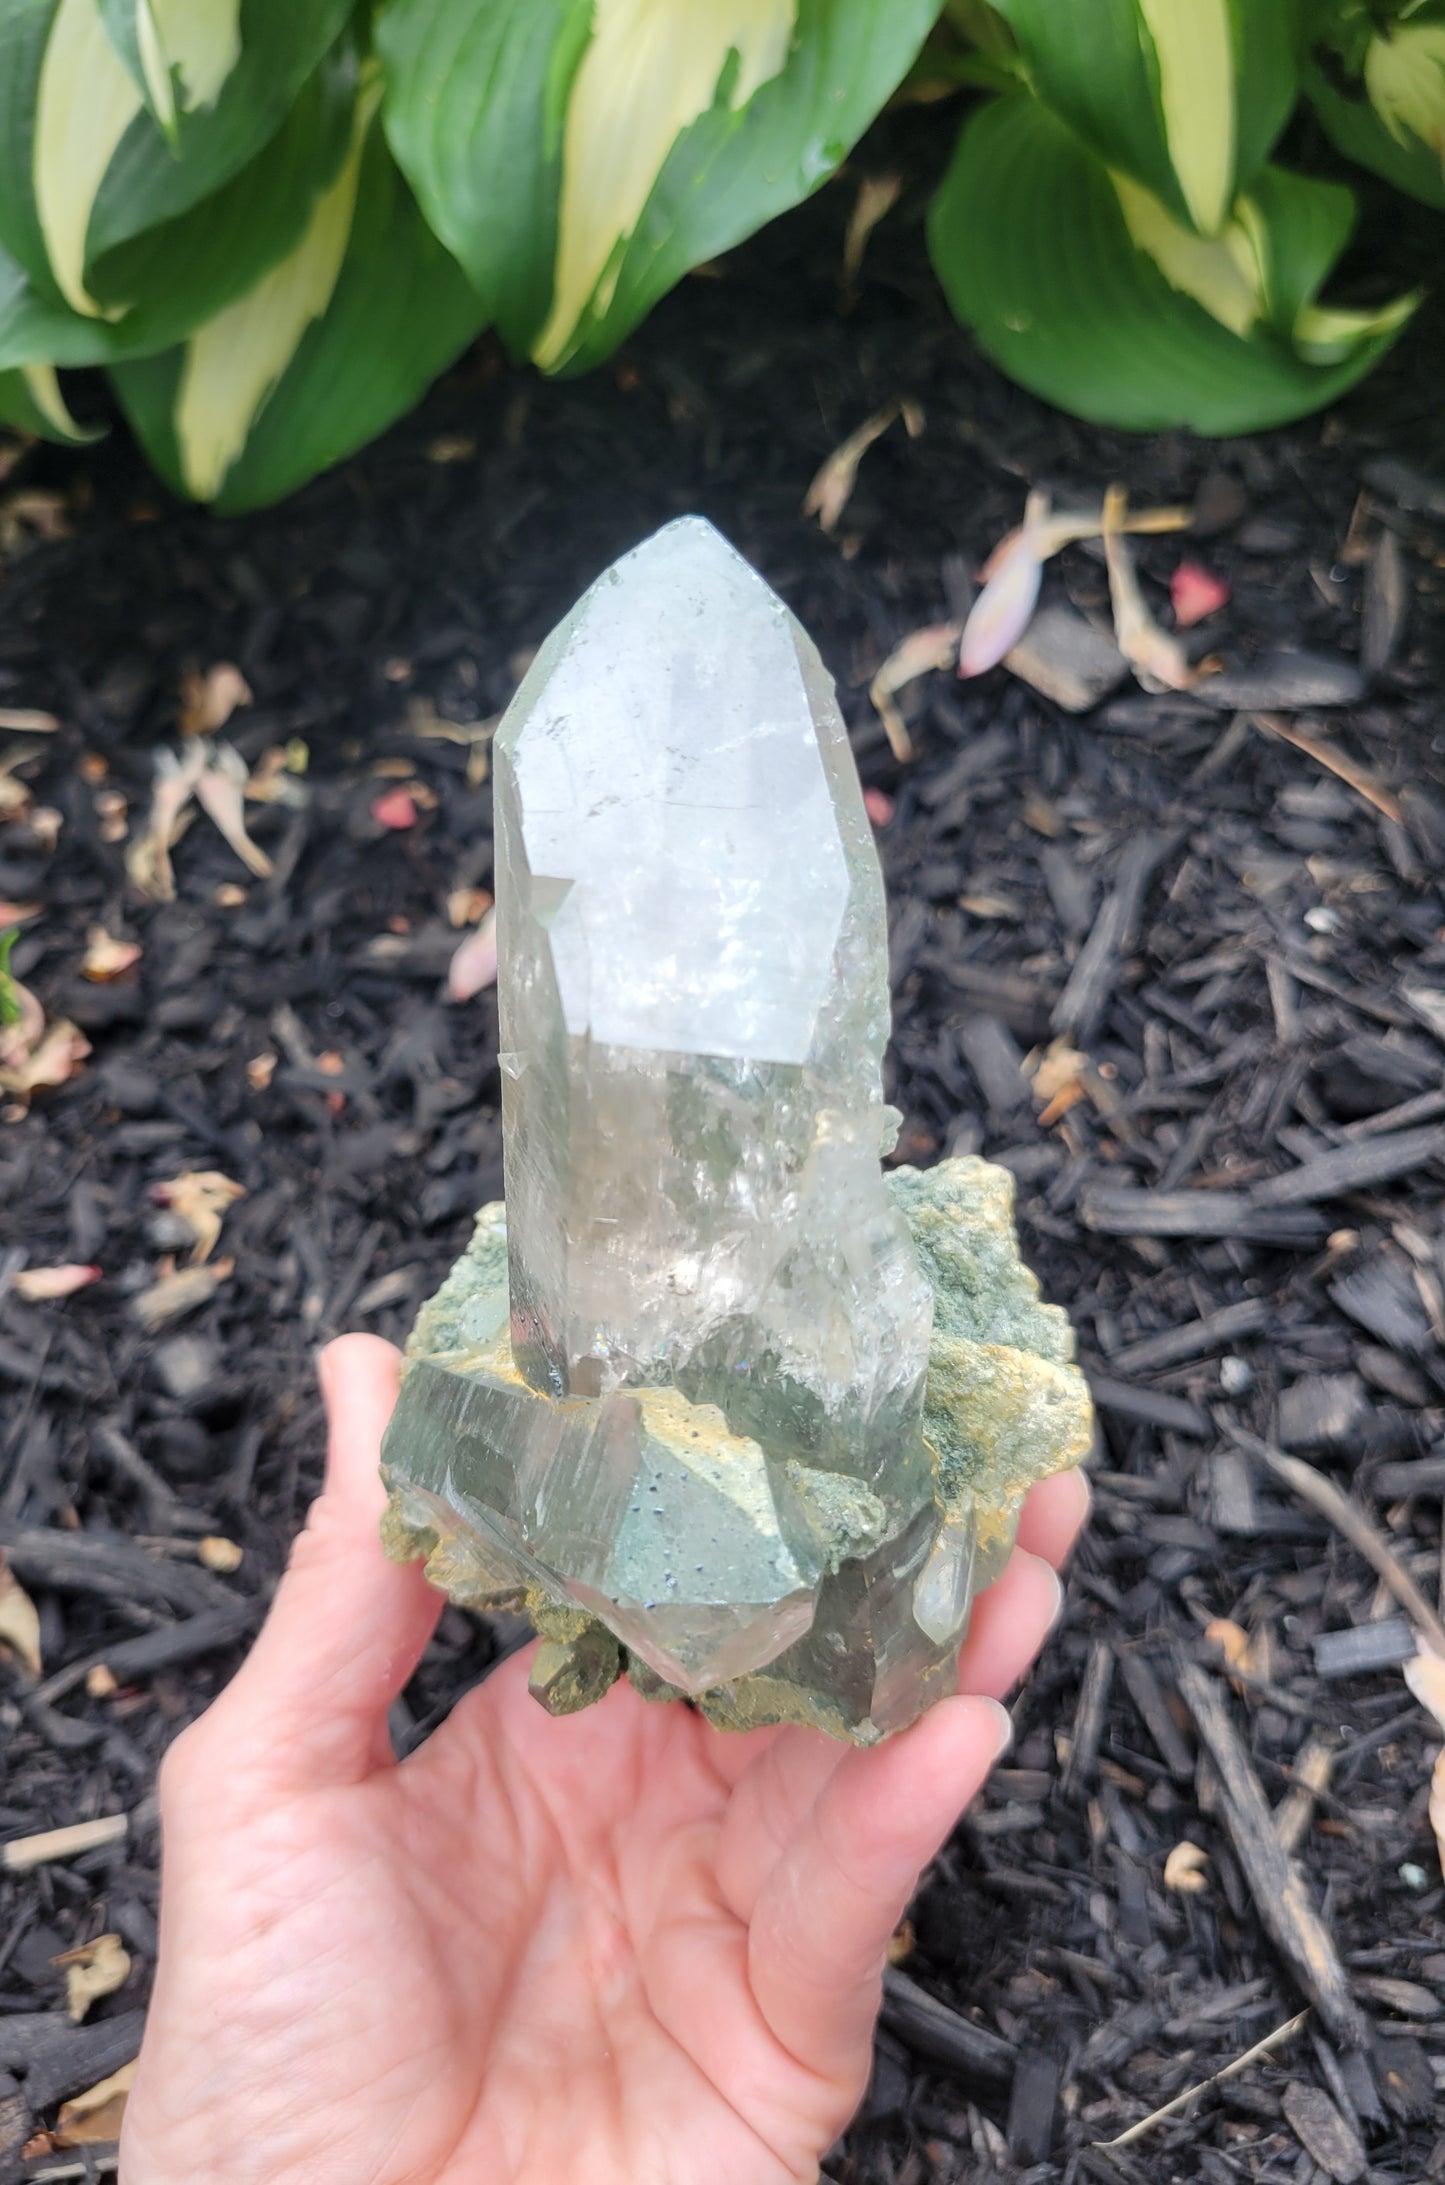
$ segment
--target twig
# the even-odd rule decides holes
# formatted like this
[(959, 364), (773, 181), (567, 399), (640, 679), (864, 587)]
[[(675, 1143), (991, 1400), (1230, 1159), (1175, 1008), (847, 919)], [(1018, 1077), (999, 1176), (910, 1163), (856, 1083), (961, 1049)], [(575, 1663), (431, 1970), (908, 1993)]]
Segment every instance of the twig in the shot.
[(1341, 1532), (1372, 1566), (1436, 1651), (1445, 1657), (1445, 1622), (1419, 1589), (1383, 1535), (1364, 1512), (1312, 1466), (1285, 1453), (1236, 1426), (1229, 1425), (1230, 1437), (1252, 1454), (1265, 1460), (1279, 1477)]
[(1288, 1771), (1291, 1786), (1272, 1813), (1275, 1834), (1288, 1855), (1296, 1853), (1309, 1828), (1318, 1798), (1328, 1792), (1336, 1756), (1334, 1748), (1318, 1732), (1312, 1733), (1296, 1755)]
[(128, 1832), (129, 1816), (120, 1813), (12, 1840), (0, 1847), (0, 1865), (8, 1872), (22, 1872), (50, 1861), (66, 1858), (122, 1840)]
[(1235, 2076), (1254, 2062), (1281, 2047), (1302, 2028), (1311, 2013), (1308, 2008), (1277, 2028), (1210, 2077), (1188, 2089), (1111, 2140), (1092, 2143), (1099, 2150), (1116, 2150), (1129, 2146), (1144, 2136), (1156, 2125), (1187, 2106), (1212, 2088)]
[(118, 2170), (119, 2147), (88, 2149), (89, 2166), (84, 2162), (65, 2164), (27, 2173), (28, 2185), (61, 2185), (61, 2181), (80, 2180), (99, 2174), (109, 2174)]
[(1256, 713), (1250, 717), (1259, 727), (1299, 749), (1335, 775), (1386, 817), (1401, 825), (1404, 817), (1399, 801), (1370, 774), (1325, 740), (1293, 727), (1274, 713)]
[(1284, 1851), (1274, 1830), (1272, 1813), (1215, 1680), (1187, 1659), (1179, 1665), (1178, 1687), (1221, 1779), (1223, 1817), (1261, 1922), (1332, 2033), (1351, 2047), (1363, 2047), (1369, 2037), (1365, 2019), (1352, 1997), (1332, 1937), (1311, 1900), (1300, 1871)]

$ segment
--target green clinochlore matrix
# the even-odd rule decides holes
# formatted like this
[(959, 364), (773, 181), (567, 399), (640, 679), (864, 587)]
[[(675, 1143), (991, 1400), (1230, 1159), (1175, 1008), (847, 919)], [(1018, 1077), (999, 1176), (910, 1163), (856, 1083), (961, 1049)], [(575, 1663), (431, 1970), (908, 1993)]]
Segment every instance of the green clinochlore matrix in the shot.
[(468, 1606), (525, 1605), (543, 1635), (531, 1683), (558, 1713), (590, 1703), (624, 1673), (650, 1697), (690, 1696), (720, 1726), (802, 1721), (858, 1743), (888, 1735), (957, 1686), (954, 1665), (974, 1595), (1002, 1569), (1028, 1485), (1086, 1455), (1092, 1418), (1068, 1323), (1018, 1260), (1009, 1173), (971, 1158), (884, 1172), (898, 1119), (881, 1097), (889, 999), (882, 877), (833, 685), (807, 635), (758, 575), (706, 522), (671, 523), (602, 575), (539, 651), (495, 742), (496, 878), (506, 1204), (482, 1208), (470, 1246), (418, 1318), (385, 1451), (387, 1545)]

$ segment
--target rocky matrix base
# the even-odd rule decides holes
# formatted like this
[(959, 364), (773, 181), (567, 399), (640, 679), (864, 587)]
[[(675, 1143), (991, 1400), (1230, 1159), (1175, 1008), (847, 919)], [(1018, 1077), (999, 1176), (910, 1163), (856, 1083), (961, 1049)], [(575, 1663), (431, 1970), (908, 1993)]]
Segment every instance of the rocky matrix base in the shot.
[[(720, 1410), (664, 1388), (560, 1405), (527, 1389), (512, 1361), (508, 1336), (504, 1208), (483, 1208), (471, 1246), (418, 1320), (388, 1449), (387, 1549), (399, 1561), (425, 1555), (428, 1579), (460, 1606), (527, 1611), (543, 1635), (530, 1686), (554, 1714), (592, 1704), (624, 1673), (649, 1698), (693, 1697), (712, 1722), (731, 1729), (799, 1721), (862, 1744), (898, 1729), (956, 1687), (954, 1664), (974, 1595), (997, 1576), (1010, 1550), (1024, 1493), (1037, 1480), (1080, 1461), (1091, 1445), (1091, 1408), (1065, 1313), (1039, 1301), (1035, 1280), (1017, 1257), (1010, 1172), (972, 1158), (888, 1177), (932, 1286), (935, 1306), (921, 1425), (934, 1506), (900, 1530), (879, 1538), (881, 1501), (845, 1478), (784, 1462), (781, 1494), (760, 1444), (731, 1433)], [(739, 1620), (737, 1606), (717, 1600), (746, 1568), (789, 1590), (797, 1633), (774, 1611), (783, 1646), (758, 1669), (699, 1684), (651, 1633), (662, 1618), (703, 1628)], [(529, 1507), (528, 1473), (539, 1445), (568, 1462), (572, 1479), (604, 1445), (619, 1519), (609, 1553), (599, 1528), (595, 1587), (562, 1581), (548, 1553), (567, 1531), (563, 1482)]]

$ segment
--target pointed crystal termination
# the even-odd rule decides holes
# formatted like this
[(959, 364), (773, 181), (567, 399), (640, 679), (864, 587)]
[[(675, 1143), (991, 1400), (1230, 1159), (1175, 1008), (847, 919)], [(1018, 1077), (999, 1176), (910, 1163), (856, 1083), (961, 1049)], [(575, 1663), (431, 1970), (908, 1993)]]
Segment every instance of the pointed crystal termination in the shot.
[(881, 1060), (890, 1020), (882, 879), (834, 691), (810, 640), (765, 583), (705, 522), (684, 518), (627, 555), (594, 586), (539, 652), (496, 741), (497, 885), (504, 1126), (513, 1354), (533, 1386), (558, 1398), (670, 1382), (746, 1421), (763, 1395), (770, 1418), (784, 1401), (813, 1454), (826, 1447), (839, 1468), (871, 1482), (920, 1404), (932, 1305), (904, 1225), (883, 1189)]
[[(880, 1168), (892, 1131), (880, 1080), (889, 1016), (882, 880), (834, 690), (809, 638), (757, 575), (705, 522), (685, 518), (642, 544), (596, 583), (537, 654), (494, 749), (506, 1211), (484, 1208), (470, 1249), (419, 1319), (384, 1459), (393, 1492), (390, 1540), (399, 1553), (431, 1548), (430, 1573), (459, 1599), (525, 1598), (549, 1642), (534, 1685), (554, 1710), (587, 1703), (623, 1666), (644, 1689), (695, 1694), (720, 1723), (799, 1719), (863, 1740), (900, 1726), (945, 1689), (974, 1590), (997, 1570), (1027, 1478), (1083, 1454), (1088, 1415), (1063, 1316), (1041, 1306), (1013, 1246), (1009, 1205), (977, 1198), (985, 1258), (948, 1246), (964, 1189), (953, 1162), (909, 1192)], [(968, 1298), (934, 1315), (937, 1284), (975, 1286), (981, 1268), (1006, 1302), (980, 1319)], [(1008, 1416), (959, 1424), (979, 1402)]]

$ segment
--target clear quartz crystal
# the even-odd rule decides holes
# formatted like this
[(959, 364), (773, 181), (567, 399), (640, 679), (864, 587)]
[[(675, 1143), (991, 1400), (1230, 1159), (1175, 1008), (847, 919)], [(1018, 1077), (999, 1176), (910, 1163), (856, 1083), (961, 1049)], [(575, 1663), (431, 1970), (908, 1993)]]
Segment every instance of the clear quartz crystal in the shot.
[[(469, 1251), (420, 1317), (384, 1458), (404, 1539), (432, 1532), (476, 1599), (522, 1589), (547, 1630), (594, 1618), (654, 1680), (698, 1696), (720, 1722), (796, 1718), (865, 1739), (901, 1725), (947, 1686), (980, 1565), (967, 1434), (948, 1443), (959, 1492), (944, 1495), (926, 1410), (935, 1292), (915, 1235), (920, 1219), (947, 1233), (947, 1209), (883, 1176), (893, 1120), (880, 1085), (889, 1003), (882, 877), (835, 694), (812, 643), (777, 597), (710, 525), (692, 517), (669, 525), (606, 572), (542, 646), (495, 740), (496, 873), (506, 1209), (484, 1209)], [(954, 1341), (948, 1387), (966, 1389), (983, 1356)]]
[(538, 653), (495, 744), (503, 1107), (514, 1355), (534, 1387), (560, 1397), (670, 1381), (732, 1413), (737, 1378), (786, 1394), (802, 1432), (821, 1434), (838, 1467), (870, 1480), (919, 1406), (931, 1319), (931, 1296), (879, 1168), (887, 1121), (879, 1076), (888, 1027), (886, 928), (880, 871), (836, 699), (810, 639), (760, 578), (706, 522), (684, 518), (625, 557), (594, 586)]

